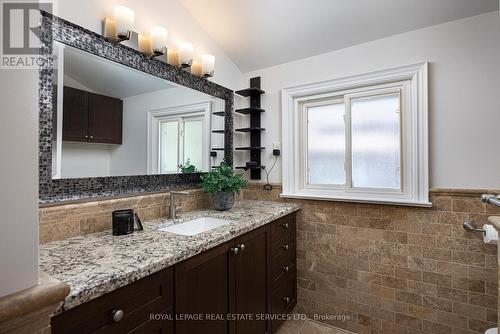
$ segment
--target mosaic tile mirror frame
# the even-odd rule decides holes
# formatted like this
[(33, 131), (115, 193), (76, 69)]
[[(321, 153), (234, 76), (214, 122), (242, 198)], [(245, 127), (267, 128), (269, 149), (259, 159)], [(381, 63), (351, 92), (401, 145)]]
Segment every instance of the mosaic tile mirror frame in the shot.
[(232, 114), (234, 95), (233, 91), (159, 60), (153, 59), (129, 47), (114, 42), (98, 34), (64, 20), (46, 12), (42, 11), (42, 20), (40, 32), (41, 48), (41, 56), (48, 61), (40, 68), (39, 103), (40, 110), (39, 121), (39, 197), (40, 203), (46, 203), (89, 198), (131, 194), (136, 193), (162, 191), (172, 189), (199, 186), (201, 173), (92, 177), (54, 179), (52, 176), (53, 86), (55, 76), (52, 56), (54, 41), (58, 42), (148, 74), (209, 95), (222, 100), (224, 111), (224, 161), (232, 166), (233, 140), (232, 136), (233, 124)]

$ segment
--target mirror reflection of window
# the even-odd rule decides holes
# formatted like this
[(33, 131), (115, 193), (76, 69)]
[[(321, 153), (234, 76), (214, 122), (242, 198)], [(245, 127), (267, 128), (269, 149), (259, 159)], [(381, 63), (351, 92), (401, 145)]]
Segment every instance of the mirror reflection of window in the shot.
[(178, 127), (179, 129), (178, 121), (164, 121), (160, 123), (160, 132), (159, 136), (160, 140), (159, 159), (160, 163), (159, 169), (161, 174), (172, 173), (176, 173), (178, 170), (178, 152), (179, 134)]
[(160, 143), (158, 152), (159, 170), (161, 174), (172, 173), (176, 173), (180, 171), (180, 167), (190, 165), (194, 166), (196, 170), (201, 170), (203, 162), (203, 117), (188, 117), (190, 116), (176, 119), (172, 119), (160, 121), (159, 126), (159, 139)]
[(196, 170), (201, 170), (202, 165), (202, 161), (203, 135), (203, 118), (196, 118), (198, 119), (187, 120), (184, 124), (184, 134), (183, 132), (184, 145), (182, 165), (186, 165), (189, 161), (190, 164), (195, 166)]

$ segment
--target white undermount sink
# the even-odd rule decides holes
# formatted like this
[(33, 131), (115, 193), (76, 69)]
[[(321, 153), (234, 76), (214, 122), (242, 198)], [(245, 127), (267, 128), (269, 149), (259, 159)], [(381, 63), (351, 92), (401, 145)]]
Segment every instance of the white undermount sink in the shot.
[(218, 218), (210, 217), (201, 217), (181, 223), (175, 224), (159, 229), (159, 231), (169, 232), (182, 235), (191, 236), (211, 230), (218, 227), (226, 225), (233, 221)]

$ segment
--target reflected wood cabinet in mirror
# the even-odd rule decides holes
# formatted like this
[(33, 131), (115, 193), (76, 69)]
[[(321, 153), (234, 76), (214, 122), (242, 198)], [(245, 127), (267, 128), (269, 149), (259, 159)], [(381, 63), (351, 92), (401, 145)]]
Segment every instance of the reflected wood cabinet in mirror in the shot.
[(64, 86), (63, 111), (63, 123), (62, 140), (64, 141), (118, 144), (122, 144), (122, 124), (123, 104), (122, 100), (85, 91)]

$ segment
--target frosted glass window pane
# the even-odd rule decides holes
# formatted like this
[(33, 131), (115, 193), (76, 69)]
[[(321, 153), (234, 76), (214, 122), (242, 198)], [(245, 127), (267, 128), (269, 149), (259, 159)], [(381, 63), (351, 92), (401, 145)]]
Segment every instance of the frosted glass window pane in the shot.
[(178, 121), (173, 122), (164, 122), (160, 123), (160, 173), (164, 174), (167, 173), (178, 173)]
[(184, 124), (184, 165), (189, 158), (190, 164), (195, 166), (197, 170), (202, 170), (203, 134), (203, 120), (195, 120), (191, 121), (186, 121)]
[(343, 103), (320, 106), (308, 107), (308, 128), (307, 132), (308, 144), (308, 184), (317, 184), (340, 185), (345, 184), (345, 171), (344, 167), (345, 157), (345, 125), (344, 118), (345, 108)]
[(400, 154), (400, 100), (398, 94), (352, 99), (351, 102), (352, 150), (352, 187), (375, 188), (400, 188), (401, 159)]

